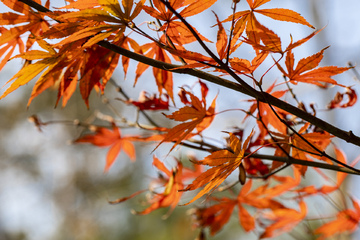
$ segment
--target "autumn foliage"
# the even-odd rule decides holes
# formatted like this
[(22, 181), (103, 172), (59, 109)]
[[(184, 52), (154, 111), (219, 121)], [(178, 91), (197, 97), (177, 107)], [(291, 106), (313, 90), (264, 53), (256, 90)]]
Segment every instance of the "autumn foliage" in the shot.
[[(341, 191), (340, 187), (348, 174), (360, 174), (354, 167), (358, 160), (349, 163), (344, 152), (333, 143), (333, 139), (341, 139), (360, 147), (360, 138), (352, 133), (340, 129), (317, 117), (316, 106), (303, 104), (292, 91), (300, 84), (310, 84), (325, 89), (333, 86), (340, 90), (327, 105), (327, 111), (351, 107), (357, 102), (357, 95), (354, 89), (334, 80), (333, 76), (347, 71), (352, 67), (319, 66), (328, 46), (310, 56), (298, 59), (293, 51), (317, 35), (323, 28), (297, 40), (290, 37), (290, 43), (285, 45), (279, 35), (258, 20), (258, 16), (265, 16), (271, 21), (284, 21), (288, 24), (299, 24), (306, 28), (315, 29), (305, 18), (293, 10), (280, 8), (267, 8), (265, 4), (272, 0), (246, 0), (247, 8), (240, 8), (239, 0), (227, 1), (229, 8), (225, 18), (218, 17), (219, 13), (213, 12), (213, 23), (202, 22), (204, 27), (214, 27), (217, 35), (207, 36), (191, 25), (192, 19), (206, 11), (219, 1), (215, 0), (121, 0), (66, 0), (67, 4), (59, 9), (51, 10), (51, 0), (43, 4), (38, 0), (0, 0), (9, 8), (9, 12), (0, 14), (0, 71), (11, 59), (18, 58), (24, 59), (24, 65), (6, 84), (1, 99), (33, 80), (33, 89), (28, 101), (28, 108), (33, 99), (49, 88), (57, 88), (56, 106), (60, 103), (64, 108), (76, 89), (80, 91), (85, 107), (89, 108), (89, 96), (93, 92), (103, 95), (105, 88), (118, 87), (122, 102), (133, 107), (148, 122), (125, 122), (130, 127), (138, 127), (142, 130), (136, 135), (123, 135), (115, 116), (104, 118), (108, 125), (82, 124), (89, 130), (73, 142), (108, 148), (104, 171), (108, 172), (121, 151), (133, 162), (136, 158), (134, 142), (153, 143), (152, 163), (159, 173), (158, 177), (149, 184), (149, 189), (140, 189), (130, 196), (124, 196), (109, 202), (115, 204), (141, 197), (146, 190), (151, 193), (146, 209), (133, 212), (140, 215), (148, 214), (160, 208), (170, 208), (167, 218), (175, 208), (188, 204), (192, 205), (192, 226), (197, 229), (198, 239), (205, 239), (207, 228), (210, 235), (215, 235), (226, 225), (232, 216), (237, 216), (240, 226), (247, 232), (254, 232), (258, 238), (271, 238), (292, 231), (294, 227), (310, 221), (310, 208), (307, 204), (314, 198), (330, 198), (335, 191), (345, 200), (344, 207), (335, 209), (336, 213), (316, 227), (307, 229), (308, 233), (321, 239), (356, 230), (360, 220), (360, 208), (357, 200)], [(119, 65), (127, 76), (130, 63), (136, 65), (135, 79), (126, 79), (135, 85), (148, 68), (152, 68), (153, 80), (149, 79), (157, 88), (156, 94), (144, 89), (137, 101), (129, 98), (112, 76)], [(218, 130), (218, 145), (209, 140), (206, 131), (218, 115), (230, 110), (244, 115), (238, 128), (229, 130), (231, 126), (222, 126)], [(218, 102), (223, 101), (216, 93), (217, 89), (209, 89), (208, 82), (216, 83), (220, 90), (226, 88), (233, 90), (234, 102), (239, 100), (238, 95), (247, 95), (241, 109), (218, 109)], [(168, 166), (162, 161), (171, 157), (172, 151), (182, 147), (208, 153), (202, 160), (189, 155), (187, 163), (176, 159), (174, 166)], [(317, 184), (304, 186), (302, 182), (310, 168), (314, 168), (319, 176), (329, 180), (324, 173), (325, 169), (337, 171), (337, 179), (321, 186)], [(196, 77), (192, 87), (172, 80), (174, 72)], [(162, 118), (169, 120), (173, 127), (159, 126), (148, 113), (153, 110)], [(161, 158), (153, 153), (165, 145), (170, 145), (167, 155)], [(253, 57), (249, 59), (240, 58), (242, 48), (252, 49)], [(30, 118), (40, 128), (51, 123), (42, 122), (36, 115)], [(268, 79), (269, 70), (278, 71), (279, 79)], [(141, 24), (139, 17), (147, 18), (147, 24)], [(207, 95), (210, 91), (215, 92), (213, 99)], [(170, 112), (162, 115), (161, 110)]]

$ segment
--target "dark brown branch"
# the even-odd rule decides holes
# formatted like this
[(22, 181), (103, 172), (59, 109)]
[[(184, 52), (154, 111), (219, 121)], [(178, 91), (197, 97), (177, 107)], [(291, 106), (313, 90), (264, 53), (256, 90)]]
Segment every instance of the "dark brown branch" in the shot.
[(329, 164), (312, 161), (308, 161), (299, 159), (297, 159), (290, 157), (282, 157), (270, 155), (257, 154), (245, 153), (245, 156), (251, 154), (251, 157), (256, 158), (270, 160), (282, 162), (286, 163), (290, 160), (291, 163), (294, 164), (302, 165), (306, 166), (315, 167), (323, 169), (333, 170), (334, 171), (347, 173), (356, 175), (360, 175), (360, 172), (355, 171), (348, 168), (342, 167), (335, 165), (331, 165)]

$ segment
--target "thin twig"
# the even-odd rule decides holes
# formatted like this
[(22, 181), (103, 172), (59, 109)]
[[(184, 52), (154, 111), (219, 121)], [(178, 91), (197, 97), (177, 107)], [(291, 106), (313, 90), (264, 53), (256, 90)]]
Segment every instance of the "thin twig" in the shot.
[(290, 86), (287, 80), (286, 81), (286, 77), (287, 76), (283, 75), (284, 80), (290, 93), (295, 101), (297, 102), (298, 106), (300, 106), (300, 103), (297, 98), (293, 91), (293, 90)]
[(237, 2), (235, 1), (233, 1), (234, 6), (233, 7), (233, 14), (232, 19), (230, 32), (228, 44), (227, 50), (226, 63), (224, 64), (228, 65), (230, 54), (230, 50), (231, 46), (232, 38), (234, 27), (235, 14), (236, 10)]

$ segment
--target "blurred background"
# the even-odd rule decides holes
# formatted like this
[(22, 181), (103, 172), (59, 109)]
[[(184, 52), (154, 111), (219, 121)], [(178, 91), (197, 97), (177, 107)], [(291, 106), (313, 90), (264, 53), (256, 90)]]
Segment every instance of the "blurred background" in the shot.
[[(179, 207), (165, 220), (161, 219), (168, 209), (161, 209), (144, 216), (131, 215), (130, 209), (143, 210), (146, 206), (141, 205), (145, 198), (145, 194), (118, 205), (110, 205), (107, 201), (128, 196), (139, 190), (147, 188), (151, 180), (157, 177), (156, 169), (152, 165), (152, 154), (155, 144), (136, 144), (136, 162), (133, 162), (122, 152), (108, 173), (104, 174), (105, 159), (108, 148), (102, 149), (91, 145), (71, 144), (85, 129), (70, 123), (76, 119), (83, 122), (93, 118), (95, 111), (117, 117), (112, 109), (119, 115), (131, 121), (135, 121), (137, 111), (114, 98), (123, 98), (112, 85), (108, 84), (105, 94), (109, 104), (93, 91), (90, 100), (90, 110), (87, 109), (79, 93), (78, 89), (65, 108), (58, 107), (54, 109), (57, 93), (56, 89), (46, 91), (34, 100), (28, 110), (26, 106), (35, 80), (27, 84), (0, 101), (0, 240), (9, 240), (76, 239), (80, 240), (101, 239), (147, 239), (195, 239), (199, 230), (192, 230), (188, 211), (191, 207)], [(273, 0), (262, 8), (288, 8), (298, 12), (318, 29), (327, 26), (324, 30), (307, 43), (295, 51), (296, 61), (319, 51), (326, 46), (332, 45), (325, 53), (321, 66), (335, 65), (346, 66), (350, 60), (354, 65), (360, 62), (359, 2), (355, 0), (340, 1), (332, 0)], [(307, 104), (315, 102), (318, 110), (318, 116), (325, 119), (344, 130), (352, 130), (356, 135), (360, 135), (359, 120), (359, 103), (351, 108), (332, 111), (322, 111), (340, 88), (323, 90), (313, 86), (299, 84), (295, 90), (297, 97)], [(125, 80), (122, 68), (118, 67), (113, 76), (115, 80), (132, 99), (137, 99), (141, 89), (155, 94), (154, 81), (151, 70), (146, 71), (134, 88), (133, 85), (136, 63), (132, 61)], [(283, 49), (290, 41), (290, 32), (296, 41), (310, 34), (312, 29), (297, 24), (274, 21), (260, 16), (258, 20), (283, 38)], [(231, 102), (231, 108), (248, 108), (249, 104), (239, 101), (249, 98), (208, 83), (210, 89), (208, 99), (212, 100), (219, 91), (216, 111), (226, 110)], [(253, 127), (253, 123), (242, 124), (243, 114), (236, 112), (228, 112), (217, 116), (210, 129), (206, 131), (206, 136), (219, 136), (219, 131), (229, 130), (233, 127)], [(248, 239), (257, 239), (258, 233), (245, 234), (239, 224), (235, 213), (229, 224), (212, 239), (240, 239), (244, 236)], [(202, 14), (201, 21), (191, 18), (187, 20), (205, 36), (215, 42), (217, 28), (207, 28), (216, 23), (213, 13), (209, 11)], [(10, 61), (0, 73), (0, 85), (3, 86), (19, 69), (22, 60), (15, 59)], [(352, 70), (334, 78), (340, 83), (351, 86), (359, 93), (359, 83)], [(223, 20), (230, 14), (231, 0), (221, 0), (211, 8)], [(358, 177), (348, 177), (343, 189), (359, 199)], [(360, 153), (358, 148), (336, 139), (335, 143), (345, 151), (350, 162)], [(183, 75), (174, 75), (174, 94), (180, 86), (187, 85), (192, 86), (197, 79)], [(184, 147), (180, 147), (170, 154), (181, 159), (191, 154), (201, 158), (207, 155)], [(320, 198), (313, 203), (313, 216), (329, 216), (329, 210)], [(43, 127), (41, 132), (26, 119), (35, 113), (43, 122), (52, 121), (60, 122)], [(165, 145), (154, 152), (159, 158), (164, 159), (168, 167), (174, 166), (174, 161), (169, 157), (165, 158), (169, 150), (169, 146)], [(311, 239), (310, 235), (302, 231), (300, 227), (295, 234), (284, 234), (276, 239)], [(158, 112), (149, 114), (162, 126), (171, 126), (163, 115)], [(267, 76), (270, 85), (275, 79), (282, 82), (282, 75), (274, 68)], [(315, 179), (319, 179), (314, 171), (309, 171), (303, 185), (312, 184)], [(253, 52), (251, 48), (244, 48), (238, 58), (253, 58)], [(139, 129), (122, 129), (122, 134), (139, 134)], [(138, 20), (138, 25), (143, 21), (152, 21), (148, 15), (142, 14)], [(59, 7), (64, 5), (64, 1), (51, 1), (52, 6)], [(238, 9), (248, 9), (244, 0), (238, 5)], [(189, 194), (183, 199), (182, 203), (189, 201), (193, 195)], [(8, 11), (7, 7), (1, 4), (0, 12)], [(95, 124), (108, 124), (95, 118)], [(198, 50), (199, 46), (193, 44), (189, 47)], [(334, 172), (325, 172), (330, 176), (335, 177)], [(145, 43), (145, 39), (138, 39), (139, 44)], [(321, 221), (314, 225), (314, 229), (322, 223)], [(219, 142), (213, 141), (219, 146)]]

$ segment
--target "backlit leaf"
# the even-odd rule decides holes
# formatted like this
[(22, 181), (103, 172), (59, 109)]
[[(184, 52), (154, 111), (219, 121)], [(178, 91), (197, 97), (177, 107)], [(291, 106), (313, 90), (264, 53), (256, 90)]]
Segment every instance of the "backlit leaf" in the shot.
[(241, 163), (244, 156), (245, 151), (254, 132), (252, 132), (245, 141), (243, 146), (237, 137), (231, 133), (229, 133), (230, 137), (230, 150), (221, 150), (214, 152), (203, 160), (195, 162), (194, 163), (198, 164), (211, 166), (212, 168), (203, 173), (198, 177), (188, 186), (182, 191), (194, 190), (203, 186), (206, 185), (190, 202), (185, 205), (192, 203), (193, 202), (205, 194), (211, 192), (221, 184), (232, 172), (238, 168)]
[(75, 140), (75, 143), (91, 143), (96, 146), (101, 147), (106, 147), (110, 146), (106, 159), (106, 163), (104, 171), (107, 172), (114, 162), (122, 149), (129, 157), (133, 162), (135, 159), (135, 149), (131, 141), (132, 137), (122, 137), (118, 128), (113, 123), (112, 130), (107, 129), (102, 127), (96, 129), (96, 134), (92, 135), (86, 135)]

